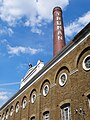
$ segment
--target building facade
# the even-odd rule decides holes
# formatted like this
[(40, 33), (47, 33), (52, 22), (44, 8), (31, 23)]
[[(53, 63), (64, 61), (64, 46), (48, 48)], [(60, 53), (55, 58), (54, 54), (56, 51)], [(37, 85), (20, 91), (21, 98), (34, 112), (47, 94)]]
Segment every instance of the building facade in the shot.
[[(70, 43), (62, 48), (61, 46), (62, 46), (65, 45), (64, 37), (63, 24), (59, 22), (59, 26), (57, 23), (55, 24), (58, 29), (54, 28), (54, 32), (56, 36), (54, 40), (60, 39), (60, 45), (59, 52), (55, 47), (54, 55), (53, 59), (40, 69), (40, 71), (33, 76), (26, 84), (22, 86), (18, 92), (10, 99), (0, 108), (0, 119), (3, 120), (90, 120), (90, 23), (77, 34)], [(54, 9), (54, 13), (56, 9), (59, 13), (60, 11), (59, 7)], [(60, 18), (56, 16), (56, 21), (61, 20)], [(29, 75), (28, 73), (28, 79), (30, 76)]]

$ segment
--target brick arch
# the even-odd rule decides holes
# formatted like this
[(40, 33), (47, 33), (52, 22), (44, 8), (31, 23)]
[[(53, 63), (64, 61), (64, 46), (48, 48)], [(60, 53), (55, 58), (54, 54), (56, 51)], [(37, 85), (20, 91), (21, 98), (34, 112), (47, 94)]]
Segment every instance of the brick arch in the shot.
[[(21, 102), (21, 105), (23, 109), (23, 104), (24, 100), (26, 100), (26, 104), (27, 106), (28, 101), (28, 100), (26, 96), (24, 96)], [(25, 107), (26, 107), (26, 106), (25, 106)]]
[(19, 101), (17, 101), (15, 105), (15, 111), (16, 113), (16, 108), (19, 103), (19, 108), (20, 110), (20, 105), (21, 105)]
[(27, 96), (25, 95), (22, 99), (21, 106), (22, 104), (24, 99), (28, 100), (27, 99)]
[(46, 108), (48, 107), (44, 108), (42, 111), (42, 114), (46, 112), (50, 112), (50, 108)]
[(20, 116), (20, 120), (27, 120), (28, 118), (28, 112), (29, 100), (28, 102), (29, 98), (28, 100), (28, 95), (24, 94), (24, 96), (22, 98), (21, 103)]
[(8, 108), (6, 111), (6, 114), (9, 110)]
[(10, 110), (10, 112), (13, 107), (14, 110), (14, 107), (15, 106), (11, 105)]
[(27, 118), (23, 118), (20, 120), (27, 120)]
[(62, 70), (66, 70), (69, 74), (70, 72), (70, 71), (67, 66), (62, 66), (57, 72), (55, 78), (55, 84), (57, 80), (57, 78), (59, 74)]
[(64, 106), (62, 105), (69, 104), (71, 103), (71, 99), (65, 99), (65, 100), (60, 102), (59, 106), (62, 107)]
[(34, 113), (29, 117), (30, 119), (31, 120), (31, 118), (36, 117), (36, 113), (35, 115)]
[(37, 94), (37, 90), (35, 88), (31, 90), (30, 94), (30, 98), (31, 100), (31, 96), (33, 92), (36, 92)]
[(80, 53), (76, 60), (76, 68), (78, 68), (78, 65), (81, 57), (88, 51), (90, 51), (90, 46), (86, 48), (81, 52)]
[(6, 120), (9, 116), (9, 109), (7, 109), (6, 112)]
[(16, 105), (19, 104), (20, 106), (20, 101), (17, 101), (15, 105), (15, 109), (16, 107)]
[[(10, 113), (11, 115), (11, 111), (12, 113), (11, 117), (13, 115), (15, 108), (12, 104), (10, 108)], [(12, 110), (13, 110), (13, 111), (12, 112)]]
[(42, 90), (44, 84), (47, 83), (50, 85), (50, 81), (47, 79), (46, 79), (41, 83), (40, 90), (40, 94)]
[(5, 118), (5, 113), (4, 111), (1, 117), (2, 118), (6, 119)]
[(31, 120), (35, 119), (35, 116), (33, 116), (29, 119)]

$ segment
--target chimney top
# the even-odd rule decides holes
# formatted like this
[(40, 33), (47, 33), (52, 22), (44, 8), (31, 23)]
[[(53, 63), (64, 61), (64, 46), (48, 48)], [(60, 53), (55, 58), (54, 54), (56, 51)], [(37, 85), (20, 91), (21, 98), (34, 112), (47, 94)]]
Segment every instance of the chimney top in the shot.
[(57, 8), (56, 6), (53, 10), (53, 14), (55, 11), (61, 11), (62, 13), (62, 9), (61, 8), (57, 6)]

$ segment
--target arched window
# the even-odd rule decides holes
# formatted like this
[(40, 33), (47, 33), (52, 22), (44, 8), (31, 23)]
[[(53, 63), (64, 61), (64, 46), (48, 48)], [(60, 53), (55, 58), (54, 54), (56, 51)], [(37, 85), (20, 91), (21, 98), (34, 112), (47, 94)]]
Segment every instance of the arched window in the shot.
[(36, 89), (33, 89), (30, 95), (31, 104), (32, 102), (33, 104), (36, 102), (37, 94)]
[(10, 116), (12, 116), (14, 111), (13, 105), (12, 107), (11, 105), (10, 112)]
[(36, 99), (36, 94), (34, 92), (31, 96), (31, 102), (34, 103)]
[(43, 95), (46, 96), (48, 94), (49, 90), (49, 85), (45, 85), (43, 88)]
[(35, 116), (31, 117), (31, 119), (29, 120), (35, 120)]
[(66, 73), (62, 73), (59, 78), (59, 82), (60, 86), (64, 86), (67, 81), (67, 74)]
[[(90, 52), (90, 46), (86, 48), (80, 53), (80, 54), (77, 60), (77, 66), (81, 64), (79, 64), (81, 58), (83, 58), (82, 63), (82, 68), (86, 71), (90, 71), (90, 55), (89, 50)], [(85, 56), (85, 54), (86, 54), (86, 55)]]
[(49, 111), (45, 111), (43, 114), (43, 120), (50, 120), (50, 116)]
[(71, 120), (71, 113), (70, 108), (70, 104), (68, 103), (69, 104), (65, 104), (61, 106), (61, 114), (62, 120)]
[(27, 102), (26, 97), (24, 97), (22, 104), (23, 109), (26, 108)]
[(84, 59), (82, 65), (83, 65), (83, 69), (87, 71), (90, 70), (90, 55), (87, 55)]
[(9, 115), (9, 111), (7, 109), (6, 114), (6, 120), (8, 120)]
[(90, 94), (86, 97), (88, 98), (88, 103), (90, 109)]
[(2, 118), (2, 120), (5, 120), (5, 113), (3, 113)]
[(19, 107), (19, 102), (17, 102), (15, 110), (17, 114), (19, 111), (20, 105)]

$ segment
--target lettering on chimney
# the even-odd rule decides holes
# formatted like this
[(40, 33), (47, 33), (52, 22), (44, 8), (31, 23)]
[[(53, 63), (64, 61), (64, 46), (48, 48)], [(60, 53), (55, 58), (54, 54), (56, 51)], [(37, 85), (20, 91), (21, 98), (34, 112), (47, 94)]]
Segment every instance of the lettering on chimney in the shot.
[(57, 36), (58, 40), (63, 40), (62, 33), (62, 24), (60, 15), (57, 11), (57, 15), (56, 19), (57, 23), (56, 21), (57, 29), (58, 33), (57, 31), (58, 36), (58, 38)]

